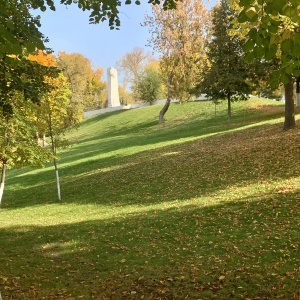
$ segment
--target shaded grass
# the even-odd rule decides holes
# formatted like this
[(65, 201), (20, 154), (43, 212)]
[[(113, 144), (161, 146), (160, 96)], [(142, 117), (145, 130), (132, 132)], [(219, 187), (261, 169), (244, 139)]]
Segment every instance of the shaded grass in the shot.
[(158, 107), (102, 115), (86, 120), (78, 132), (72, 133), (71, 138), (79, 142), (68, 151), (62, 151), (60, 160), (63, 196), (63, 203), (56, 202), (54, 174), (50, 166), (42, 170), (15, 170), (10, 172), (1, 213), (0, 290), (4, 299), (235, 299), (299, 299), (299, 227), (300, 223), (299, 204), (299, 159), (298, 130), (282, 132), (282, 106), (275, 102), (253, 100), (249, 102), (234, 104), (235, 112), (232, 126), (226, 125), (226, 107), (221, 105), (215, 118), (211, 103), (194, 103), (172, 106), (167, 123), (161, 127), (154, 122)]

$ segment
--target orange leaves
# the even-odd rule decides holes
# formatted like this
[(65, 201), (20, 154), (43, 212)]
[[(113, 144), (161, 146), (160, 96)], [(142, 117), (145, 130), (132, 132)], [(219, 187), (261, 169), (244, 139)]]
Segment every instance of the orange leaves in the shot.
[(43, 50), (38, 50), (37, 54), (35, 55), (30, 54), (28, 57), (29, 60), (38, 62), (39, 63), (42, 65), (46, 66), (50, 66), (52, 67), (56, 66), (56, 59), (54, 55), (48, 54), (42, 51)]

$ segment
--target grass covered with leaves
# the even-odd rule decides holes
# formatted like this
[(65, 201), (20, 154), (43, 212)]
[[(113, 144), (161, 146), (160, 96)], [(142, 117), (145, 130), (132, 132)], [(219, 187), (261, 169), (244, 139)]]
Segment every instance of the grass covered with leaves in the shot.
[(185, 104), (172, 104), (167, 114), (167, 122), (161, 126), (156, 123), (161, 106), (156, 106), (99, 115), (85, 120), (79, 130), (69, 135), (73, 143), (71, 148), (61, 151), (60, 168), (63, 202), (57, 202), (55, 174), (51, 165), (39, 170), (9, 170), (0, 216), (0, 291), (3, 299), (234, 299), (281, 299), (300, 300), (300, 257), (299, 253), (300, 199), (299, 187), (300, 170), (299, 121), (296, 129), (286, 132), (282, 131), (284, 108), (279, 102), (253, 99), (246, 102), (234, 103), (231, 127), (226, 122), (226, 104), (220, 104), (215, 115), (214, 105), (209, 102), (196, 102)]

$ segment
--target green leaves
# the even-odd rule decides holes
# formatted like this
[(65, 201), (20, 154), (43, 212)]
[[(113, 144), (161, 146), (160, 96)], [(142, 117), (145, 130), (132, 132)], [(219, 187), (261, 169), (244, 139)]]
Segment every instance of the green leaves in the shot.
[[(0, 12), (0, 59), (8, 54), (17, 56), (21, 54), (25, 50), (30, 53), (35, 51), (35, 48), (44, 49), (44, 39), (43, 35), (39, 32), (38, 28), (40, 27), (40, 21), (38, 17), (32, 17), (29, 11), (29, 6), (28, 6), (21, 2), (16, 0), (0, 0), (1, 11)], [(43, 1), (38, 4), (43, 5)]]
[(251, 7), (245, 11), (245, 15), (248, 19), (252, 21), (257, 20), (258, 16), (258, 14), (255, 7)]
[(265, 53), (264, 57), (268, 60), (270, 60), (276, 57), (277, 49), (277, 45), (275, 44), (271, 44), (270, 46), (265, 48)]
[[(275, 59), (280, 59), (280, 72), (273, 73), (281, 83), (286, 83), (286, 78), (285, 74), (292, 74), (298, 69), (291, 64), (294, 61), (300, 60), (300, 41), (298, 7), (298, 1), (289, 1), (285, 0), (271, 1), (264, 1), (264, 3), (244, 1), (240, 0), (239, 4), (243, 6), (238, 18), (238, 22), (250, 24), (247, 35), (248, 39), (243, 46), (243, 50), (247, 53), (245, 57), (248, 62), (252, 60), (256, 57), (271, 61)], [(256, 20), (258, 15), (259, 22)]]
[(137, 77), (135, 82), (134, 85), (134, 90), (135, 92), (138, 96), (138, 98), (145, 102), (148, 102), (150, 105), (159, 98), (160, 95), (162, 90), (162, 81), (160, 77), (160, 75), (158, 71), (154, 69), (148, 69), (150, 70), (146, 70), (145, 74), (142, 75)]
[(244, 59), (248, 64), (249, 62), (249, 64), (253, 62), (256, 56), (254, 52), (255, 51), (250, 51), (246, 52), (246, 53), (244, 57)]
[[(247, 96), (250, 92), (250, 72), (249, 67), (245, 62), (241, 54), (243, 52), (241, 39), (237, 36), (231, 36), (228, 31), (233, 28), (231, 22), (236, 16), (236, 12), (230, 8), (228, 1), (222, 0), (219, 6), (215, 7), (212, 18), (213, 27), (211, 31), (212, 37), (208, 45), (207, 57), (209, 61), (209, 67), (203, 71), (203, 80), (199, 84), (199, 88), (202, 93), (206, 94), (212, 99), (227, 99), (229, 103), (234, 98), (247, 98)], [(250, 37), (243, 46), (245, 52), (247, 50), (246, 59), (249, 63), (254, 60), (254, 54), (253, 50), (255, 46), (255, 40)], [(254, 27), (250, 32), (252, 37), (256, 37), (257, 32)], [(228, 107), (229, 113), (230, 111), (230, 107)]]
[(291, 51), (294, 45), (294, 43), (292, 39), (287, 39), (283, 41), (282, 40), (281, 46), (281, 50), (285, 53), (287, 53)]
[(242, 47), (245, 52), (251, 52), (253, 49), (255, 45), (255, 43), (254, 39), (248, 39), (248, 40)]

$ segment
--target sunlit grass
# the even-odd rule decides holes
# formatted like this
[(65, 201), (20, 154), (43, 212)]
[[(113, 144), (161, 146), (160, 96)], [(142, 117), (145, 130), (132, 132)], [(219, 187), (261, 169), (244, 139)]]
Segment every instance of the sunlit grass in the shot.
[(40, 170), (10, 170), (0, 214), (1, 265), (0, 274), (0, 291), (3, 299), (251, 299), (299, 299), (300, 270), (299, 243), (300, 208), (299, 203), (300, 149), (298, 144), (299, 130), (282, 132), (283, 105), (277, 102), (253, 99), (247, 102), (233, 104), (232, 125), (227, 125), (225, 104), (218, 105), (216, 116), (214, 106), (209, 102), (198, 102), (171, 106), (164, 126), (157, 125), (157, 117), (160, 107), (152, 107), (96, 116), (85, 121), (79, 129), (69, 134), (73, 144), (71, 148), (61, 151), (60, 168), (63, 202), (58, 202), (56, 194), (55, 175), (51, 164)]

